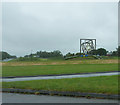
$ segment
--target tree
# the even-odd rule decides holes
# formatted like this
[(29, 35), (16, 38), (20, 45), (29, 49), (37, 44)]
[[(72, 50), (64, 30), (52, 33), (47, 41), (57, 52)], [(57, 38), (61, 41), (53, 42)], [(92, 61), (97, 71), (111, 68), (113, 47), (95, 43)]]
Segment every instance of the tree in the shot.
[(112, 56), (117, 56), (118, 54), (118, 52), (117, 51), (113, 51), (112, 54)]
[(102, 48), (98, 48), (100, 49), (97, 49), (97, 54), (101, 55), (100, 56), (104, 55), (108, 54), (107, 53), (106, 49)]
[(97, 51), (98, 50), (91, 50), (89, 53), (89, 54), (96, 55), (98, 54)]
[(76, 55), (73, 53), (68, 52), (65, 56), (66, 57), (70, 57)]
[(3, 59), (16, 58), (16, 56), (12, 56), (6, 52), (2, 51), (1, 53), (0, 51), (0, 57), (3, 61)]
[(115, 49), (117, 50), (112, 52), (112, 56), (120, 56), (120, 47), (119, 45), (118, 48)]
[(92, 50), (88, 53), (94, 55), (98, 55), (103, 56), (101, 55), (106, 55), (107, 53), (106, 49), (102, 48), (100, 48), (96, 50)]
[(74, 55), (79, 56), (80, 56), (80, 53), (77, 53)]
[[(38, 51), (34, 54), (30, 55), (32, 54), (28, 55), (30, 57), (32, 56), (35, 56), (41, 58), (45, 58), (58, 57), (63, 57), (62, 53), (58, 50), (56, 50), (51, 52), (43, 51)], [(27, 57), (27, 55), (25, 56), (26, 57)]]

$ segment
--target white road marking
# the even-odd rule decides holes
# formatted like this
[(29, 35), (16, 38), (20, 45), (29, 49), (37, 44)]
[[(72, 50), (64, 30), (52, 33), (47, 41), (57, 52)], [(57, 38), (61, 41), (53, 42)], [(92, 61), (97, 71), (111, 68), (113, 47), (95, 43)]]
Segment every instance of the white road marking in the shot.
[(110, 76), (115, 75), (119, 75), (119, 72), (113, 72), (109, 73), (100, 73), (86, 74), (73, 75), (69, 75), (55, 76), (45, 76), (31, 77), (27, 77), (19, 78), (15, 78), (9, 79), (11, 78), (5, 78), (1, 80), (4, 82), (8, 82), (19, 81), (23, 81), (36, 80), (50, 79), (57, 79), (70, 78), (76, 78), (89, 77), (103, 76)]

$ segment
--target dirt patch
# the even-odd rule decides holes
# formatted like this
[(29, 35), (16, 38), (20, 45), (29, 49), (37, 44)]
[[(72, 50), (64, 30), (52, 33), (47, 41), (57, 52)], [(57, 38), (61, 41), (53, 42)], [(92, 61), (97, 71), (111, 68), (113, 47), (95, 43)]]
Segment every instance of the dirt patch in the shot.
[(2, 66), (3, 63), (0, 62), (0, 66)]
[(113, 64), (116, 63), (114, 64), (118, 63), (118, 60), (94, 60), (92, 61), (87, 61), (87, 63), (94, 64)]
[(118, 60), (116, 59), (112, 59), (114, 60), (79, 60), (81, 61), (77, 60), (71, 61), (73, 60), (69, 61), (64, 61), (60, 62), (62, 61), (58, 61), (54, 62), (56, 61), (52, 62), (11, 62), (7, 63), (9, 62), (0, 63), (0, 65), (7, 66), (22, 66), (35, 65), (58, 65), (71, 64), (117, 64), (118, 62)]

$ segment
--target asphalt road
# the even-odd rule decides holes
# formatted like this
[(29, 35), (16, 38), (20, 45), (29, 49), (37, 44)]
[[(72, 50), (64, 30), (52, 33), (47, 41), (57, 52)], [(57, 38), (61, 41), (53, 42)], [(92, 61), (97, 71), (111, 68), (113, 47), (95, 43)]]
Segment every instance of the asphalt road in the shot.
[(78, 97), (79, 98), (72, 97), (56, 96), (40, 95), (27, 95), (23, 94), (9, 93), (3, 93), (2, 96), (2, 103), (118, 103), (118, 100), (102, 99), (97, 99), (93, 98), (89, 99)]
[(96, 73), (86, 74), (72, 75), (68, 75), (54, 76), (44, 76), (30, 77), (25, 77), (19, 78), (21, 77), (17, 78), (6, 78), (2, 79), (3, 82), (7, 82), (18, 81), (23, 81), (36, 80), (49, 79), (56, 79), (69, 78), (76, 78), (89, 77), (102, 76), (108, 76), (115, 75), (119, 75), (119, 72), (108, 72), (106, 73)]

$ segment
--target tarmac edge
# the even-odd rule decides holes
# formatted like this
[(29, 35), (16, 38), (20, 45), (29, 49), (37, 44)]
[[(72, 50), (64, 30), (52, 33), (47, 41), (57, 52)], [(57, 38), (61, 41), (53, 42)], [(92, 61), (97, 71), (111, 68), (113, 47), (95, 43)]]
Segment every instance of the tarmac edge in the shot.
[(110, 95), (106, 94), (92, 93), (88, 93), (74, 92), (67, 92), (55, 91), (41, 90), (37, 90), (23, 89), (18, 89), (10, 88), (12, 89), (8, 88), (4, 88), (3, 87), (2, 92), (15, 93), (31, 94), (39, 95), (43, 94), (41, 95), (50, 95), (54, 96), (52, 95), (64, 96), (79, 97), (94, 98), (98, 98), (102, 99), (100, 98), (105, 99), (115, 99), (119, 100), (120, 99), (120, 95)]

